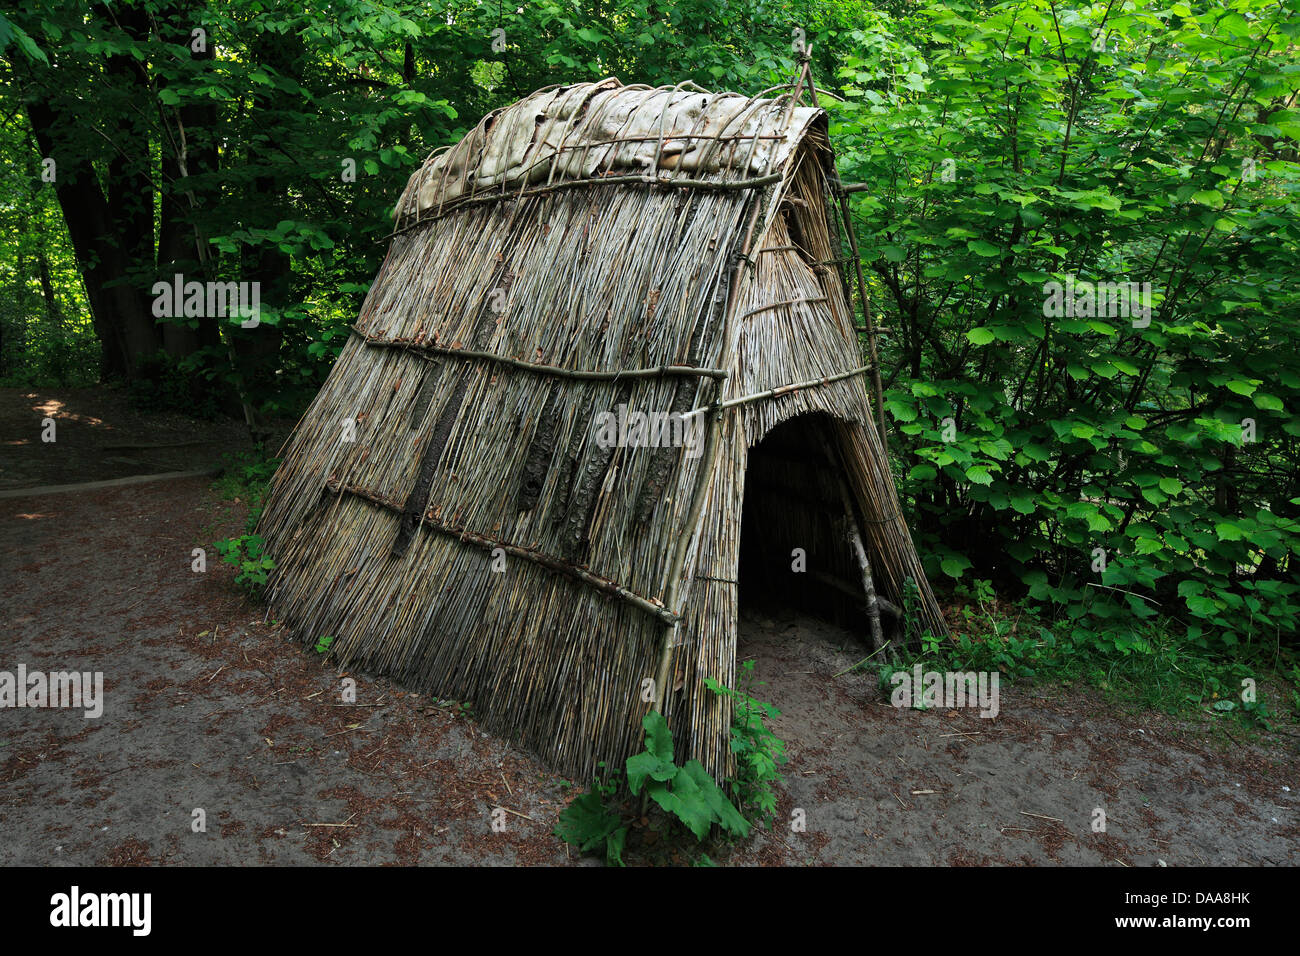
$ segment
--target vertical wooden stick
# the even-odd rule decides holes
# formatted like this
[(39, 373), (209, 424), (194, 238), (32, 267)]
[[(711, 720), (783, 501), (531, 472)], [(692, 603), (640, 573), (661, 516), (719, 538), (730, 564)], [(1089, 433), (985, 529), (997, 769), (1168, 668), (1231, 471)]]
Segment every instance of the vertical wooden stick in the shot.
[(845, 480), (842, 463), (827, 449), (826, 459), (835, 476), (848, 529), (847, 538), (859, 566), (866, 599), (869, 627), (874, 651), (878, 652), (885, 646), (880, 620), (880, 612), (869, 562), (860, 531), (851, 493)]
[(884, 645), (883, 633), (880, 621), (880, 612), (868, 559), (855, 522), (850, 517), (848, 540), (854, 551), (860, 568), (863, 586), (866, 596), (868, 617), (873, 647), (873, 650), (878, 652)]

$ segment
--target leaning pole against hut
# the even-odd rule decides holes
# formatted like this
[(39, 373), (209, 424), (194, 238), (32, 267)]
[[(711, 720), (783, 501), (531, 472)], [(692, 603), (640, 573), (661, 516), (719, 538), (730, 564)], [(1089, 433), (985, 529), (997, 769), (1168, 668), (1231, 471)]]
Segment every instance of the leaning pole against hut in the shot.
[[(899, 605), (911, 578), (917, 622), (937, 633), (946, 629), (903, 520), (867, 388), (863, 330), (856, 328), (842, 239), (845, 211), (826, 128), (805, 74), (797, 84), (755, 97), (678, 87), (624, 86), (614, 79), (542, 90), (485, 117), (460, 143), (431, 155), (401, 195), (389, 251), (332, 373), (286, 445), (258, 528), (276, 565), (268, 594), (271, 611), (306, 642), (327, 634), (342, 665), (389, 676), (413, 688), (469, 702), (484, 724), (530, 748), (564, 773), (589, 777), (602, 760), (614, 767), (639, 748), (642, 716), (657, 706), (673, 729), (679, 760), (695, 757), (719, 779), (729, 771), (730, 701), (706, 690), (705, 677), (734, 685), (740, 528), (750, 450), (775, 428), (800, 416), (813, 467), (799, 482), (824, 483), (837, 538), (816, 543), (851, 578), (859, 568), (848, 542), (856, 534), (879, 592)], [(687, 441), (608, 441), (610, 415), (665, 414)]]

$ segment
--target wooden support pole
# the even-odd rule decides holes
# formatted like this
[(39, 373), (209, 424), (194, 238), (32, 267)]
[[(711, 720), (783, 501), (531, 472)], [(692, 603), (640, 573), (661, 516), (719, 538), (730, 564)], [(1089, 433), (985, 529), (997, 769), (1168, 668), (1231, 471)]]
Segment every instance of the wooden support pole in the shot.
[(848, 538), (859, 565), (862, 577), (863, 588), (866, 595), (868, 619), (872, 641), (873, 650), (878, 651), (885, 645), (880, 620), (880, 610), (877, 600), (869, 562), (855, 522), (850, 522)]
[(881, 609), (876, 595), (870, 563), (866, 553), (851, 492), (843, 476), (845, 470), (828, 449), (826, 459), (835, 476), (848, 529), (847, 538), (860, 571), (863, 591), (866, 599), (866, 606), (873, 651), (880, 652), (884, 646), (883, 631), (880, 620)]
[[(666, 605), (680, 620), (680, 585), (691, 545), (700, 528), (702, 509), (709, 492), (717, 457), (720, 433), (724, 426), (721, 398), (726, 379), (714, 380), (710, 403), (704, 406), (708, 410), (706, 439), (682, 533), (669, 568)], [(756, 228), (770, 189), (783, 180), (783, 173), (773, 172), (775, 150), (769, 157), (764, 176), (747, 182), (765, 187), (761, 192), (750, 194), (751, 207), (743, 239), (740, 244), (732, 277), (727, 289), (718, 359), (718, 365), (729, 364), (732, 334), (736, 321), (746, 263), (750, 263)], [(662, 638), (655, 680), (655, 709), (663, 715), (668, 695), (668, 685), (672, 676), (672, 654), (679, 632), (679, 622), (675, 621)], [(781, 130), (785, 134), (793, 117), (795, 105), (801, 94), (805, 78), (809, 75), (809, 62), (804, 59), (784, 114)]]

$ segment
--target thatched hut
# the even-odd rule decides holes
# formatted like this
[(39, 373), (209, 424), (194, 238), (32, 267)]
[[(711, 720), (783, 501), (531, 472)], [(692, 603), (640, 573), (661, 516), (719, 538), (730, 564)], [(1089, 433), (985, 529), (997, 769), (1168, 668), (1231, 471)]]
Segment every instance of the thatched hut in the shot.
[(820, 582), (858, 581), (859, 569), (844, 532), (860, 534), (879, 590), (899, 604), (908, 578), (915, 580), (913, 611), (925, 627), (944, 628), (905, 526), (869, 398), (862, 336), (855, 326), (838, 184), (823, 110), (801, 103), (808, 91), (802, 79), (771, 98), (707, 92), (691, 84), (655, 89), (610, 80), (542, 90), (488, 116), (457, 145), (430, 155), (400, 197), (391, 245), (346, 347), (286, 447), (259, 526), (277, 566), (268, 595), (272, 611), (307, 642), (329, 634), (341, 663), (471, 705), (481, 720), (579, 779), (639, 749), (643, 714), (658, 705), (674, 731), (679, 761), (694, 756), (719, 778), (728, 770), (729, 703), (704, 687), (705, 676), (732, 686), (735, 670), (742, 516), (749, 498), (745, 543), (759, 577), (832, 602), (844, 587), (817, 592)]

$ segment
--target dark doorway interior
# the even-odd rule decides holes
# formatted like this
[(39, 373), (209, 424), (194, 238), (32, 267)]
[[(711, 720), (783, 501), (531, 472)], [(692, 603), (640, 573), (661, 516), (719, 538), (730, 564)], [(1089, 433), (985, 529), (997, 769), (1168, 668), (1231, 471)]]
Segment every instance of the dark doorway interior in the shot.
[(836, 470), (841, 467), (833, 446), (833, 433), (828, 416), (817, 414), (796, 417), (776, 427), (750, 451), (746, 475), (738, 576), (738, 594), (741, 611), (758, 610), (769, 613), (792, 608), (865, 635), (867, 623), (857, 567), (851, 560)]

